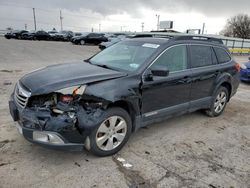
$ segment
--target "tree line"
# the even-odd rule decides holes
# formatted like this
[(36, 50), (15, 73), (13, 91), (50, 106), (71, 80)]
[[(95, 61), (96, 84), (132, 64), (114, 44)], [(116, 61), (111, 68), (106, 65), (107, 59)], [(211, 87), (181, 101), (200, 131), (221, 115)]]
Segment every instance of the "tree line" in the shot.
[(220, 34), (221, 34), (228, 37), (235, 37), (239, 38), (250, 39), (250, 16), (246, 14), (238, 14), (228, 19), (226, 24), (224, 28), (221, 32)]

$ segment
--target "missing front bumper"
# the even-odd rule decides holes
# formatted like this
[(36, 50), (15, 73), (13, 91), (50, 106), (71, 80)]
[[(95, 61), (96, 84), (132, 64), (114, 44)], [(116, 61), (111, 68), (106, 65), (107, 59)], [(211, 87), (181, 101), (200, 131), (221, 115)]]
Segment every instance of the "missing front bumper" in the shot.
[(16, 126), (18, 130), (24, 137), (24, 138), (33, 143), (35, 143), (48, 148), (56, 149), (60, 149), (72, 151), (82, 151), (86, 137), (85, 135), (80, 133), (76, 128), (72, 122), (67, 122), (66, 119), (62, 118), (51, 117), (49, 113), (29, 110), (27, 109), (21, 109), (17, 107), (14, 101), (10, 100), (9, 103), (9, 107), (10, 113), (14, 121), (18, 122)]

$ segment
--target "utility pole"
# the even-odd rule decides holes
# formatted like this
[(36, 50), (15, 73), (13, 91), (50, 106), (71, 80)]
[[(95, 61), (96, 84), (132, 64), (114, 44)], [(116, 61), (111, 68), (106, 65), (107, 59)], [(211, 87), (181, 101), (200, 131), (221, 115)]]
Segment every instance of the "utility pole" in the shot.
[(128, 27), (126, 25), (122, 25), (124, 26), (121, 26), (121, 33), (124, 29), (124, 28)]
[(36, 32), (36, 27), (37, 29), (36, 24), (36, 19), (35, 8), (33, 8), (33, 12), (34, 24), (34, 28)]
[(25, 30), (27, 30), (27, 24), (25, 24)]
[(156, 14), (157, 20), (157, 32), (160, 28), (160, 15)]
[(61, 28), (61, 32), (63, 29), (63, 25), (62, 21), (63, 19), (61, 9), (60, 12), (60, 20)]
[(99, 24), (99, 32), (101, 32), (101, 24)]
[(205, 28), (205, 23), (203, 23), (202, 32), (202, 34), (204, 34)]
[(144, 30), (144, 22), (141, 23), (142, 33)]

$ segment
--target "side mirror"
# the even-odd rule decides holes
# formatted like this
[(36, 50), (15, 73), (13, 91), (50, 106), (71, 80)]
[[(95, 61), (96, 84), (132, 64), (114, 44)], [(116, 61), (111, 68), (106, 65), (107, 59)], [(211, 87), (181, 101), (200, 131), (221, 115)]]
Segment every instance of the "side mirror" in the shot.
[(166, 77), (169, 75), (169, 70), (164, 66), (154, 66), (156, 67), (152, 67), (151, 70), (153, 76)]

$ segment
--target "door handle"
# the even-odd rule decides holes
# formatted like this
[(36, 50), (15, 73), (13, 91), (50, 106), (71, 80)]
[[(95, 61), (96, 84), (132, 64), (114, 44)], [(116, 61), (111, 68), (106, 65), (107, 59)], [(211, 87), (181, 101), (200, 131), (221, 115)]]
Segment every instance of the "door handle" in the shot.
[(191, 82), (191, 78), (188, 76), (186, 76), (184, 77), (177, 82), (179, 83), (190, 83)]
[(222, 72), (219, 70), (214, 71), (217, 73), (215, 74), (218, 74)]

